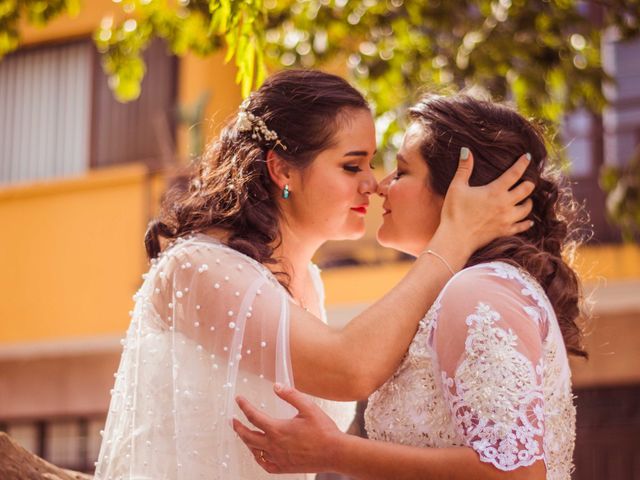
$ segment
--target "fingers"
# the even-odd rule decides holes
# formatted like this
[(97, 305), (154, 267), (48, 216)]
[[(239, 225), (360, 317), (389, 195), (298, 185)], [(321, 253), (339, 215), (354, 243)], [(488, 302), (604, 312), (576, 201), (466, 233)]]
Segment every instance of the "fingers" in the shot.
[(512, 204), (517, 204), (521, 202), (530, 196), (533, 192), (535, 188), (535, 184), (530, 181), (524, 181), (509, 191), (509, 195), (511, 199)]
[(501, 189), (509, 190), (520, 180), (530, 163), (530, 154), (523, 155), (507, 170), (497, 179), (491, 183)]
[(300, 412), (307, 412), (316, 405), (308, 398), (304, 394), (293, 388), (286, 388), (277, 382), (274, 386), (274, 392), (283, 400), (290, 404)]
[(519, 222), (512, 225), (510, 235), (515, 235), (526, 231), (531, 228), (534, 224), (534, 222), (530, 220), (526, 220)]
[(533, 207), (533, 203), (532, 199), (527, 199), (521, 204), (513, 207), (514, 216), (511, 220), (512, 223), (518, 222), (526, 219), (531, 212)]
[(452, 180), (452, 184), (461, 184), (468, 185), (473, 169), (474, 162), (473, 155), (467, 147), (463, 147), (460, 152), (460, 157), (458, 167), (454, 176)]
[(247, 446), (252, 449), (263, 449), (267, 447), (268, 442), (264, 433), (252, 430), (248, 428), (237, 419), (235, 417), (233, 420), (233, 429)]
[(267, 455), (268, 455), (266, 451), (262, 449), (251, 449), (252, 453), (256, 462), (266, 471), (269, 473), (282, 473), (281, 469), (275, 463), (271, 462)]
[(257, 409), (243, 397), (237, 396), (236, 402), (249, 421), (255, 426), (264, 432), (271, 431), (275, 423), (275, 420)]

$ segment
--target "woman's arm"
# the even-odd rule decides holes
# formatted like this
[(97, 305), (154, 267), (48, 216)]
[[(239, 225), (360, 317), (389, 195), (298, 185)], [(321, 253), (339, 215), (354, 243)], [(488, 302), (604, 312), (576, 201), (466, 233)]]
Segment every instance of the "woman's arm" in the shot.
[[(390, 292), (341, 329), (330, 329), (316, 318), (298, 307), (291, 305), (290, 343), (294, 380), (297, 388), (312, 395), (338, 400), (364, 399), (394, 373), (415, 334), (419, 320), (424, 316), (442, 288), (451, 277), (451, 273), (442, 261), (433, 255), (422, 255), (417, 259), (409, 272)], [(514, 188), (530, 161), (524, 155), (496, 181), (481, 187), (469, 187), (468, 182), (473, 166), (473, 158), (471, 154), (468, 160), (461, 162), (445, 199), (439, 228), (427, 247), (443, 256), (455, 271), (462, 268), (473, 251), (500, 236), (511, 235), (525, 230), (531, 226), (530, 221), (522, 221), (530, 212), (530, 201), (524, 201), (534, 188), (532, 183), (524, 182)]]
[(511, 471), (502, 471), (487, 463), (482, 462), (474, 451), (467, 447), (429, 448), (408, 446), (365, 439), (340, 432), (330, 418), (312, 401), (296, 390), (276, 386), (276, 394), (294, 406), (300, 412), (292, 420), (276, 420), (265, 415), (242, 398), (238, 398), (238, 404), (249, 420), (262, 431), (251, 431), (235, 418), (234, 429), (254, 455), (258, 463), (269, 473), (337, 472), (363, 480), (420, 480), (427, 479), (466, 480), (470, 478), (477, 480), (522, 479), (541, 480), (546, 477), (546, 469), (543, 461), (539, 460), (527, 467), (521, 467)]
[(431, 448), (415, 447), (365, 439), (341, 433), (340, 439), (335, 447), (336, 455), (334, 465), (329, 466), (330, 470), (345, 474), (363, 480), (421, 480), (428, 479), (465, 480), (469, 479), (480, 480), (544, 480), (546, 476), (546, 469), (543, 461), (538, 461), (528, 467), (522, 467), (512, 471), (501, 471), (489, 464), (481, 461), (476, 453), (470, 448), (464, 447)]

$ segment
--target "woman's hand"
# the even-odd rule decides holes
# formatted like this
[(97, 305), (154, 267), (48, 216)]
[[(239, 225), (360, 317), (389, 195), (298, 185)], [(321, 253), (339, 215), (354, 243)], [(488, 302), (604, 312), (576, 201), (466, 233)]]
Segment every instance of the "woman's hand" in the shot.
[(532, 222), (525, 219), (532, 209), (532, 201), (526, 198), (533, 192), (535, 185), (528, 180), (514, 187), (520, 180), (530, 162), (528, 155), (521, 156), (516, 163), (495, 180), (485, 186), (469, 187), (469, 181), (473, 168), (473, 154), (467, 150), (467, 159), (463, 159), (461, 154), (460, 165), (450, 185), (444, 201), (441, 217), (441, 222), (435, 236), (456, 241), (456, 247), (470, 256), (474, 251), (499, 237), (513, 235), (525, 231), (532, 226)]
[(269, 473), (313, 473), (331, 470), (331, 461), (336, 458), (337, 452), (336, 446), (342, 433), (335, 424), (320, 408), (301, 392), (276, 384), (273, 389), (277, 395), (297, 409), (298, 413), (294, 418), (285, 420), (275, 419), (265, 414), (241, 397), (237, 397), (237, 403), (250, 422), (262, 431), (250, 430), (237, 419), (233, 419), (233, 428), (250, 450), (261, 467)]

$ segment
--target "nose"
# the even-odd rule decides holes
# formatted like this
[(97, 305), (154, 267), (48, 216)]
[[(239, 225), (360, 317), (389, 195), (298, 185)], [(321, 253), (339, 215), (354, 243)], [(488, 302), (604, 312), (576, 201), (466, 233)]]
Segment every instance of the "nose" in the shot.
[(375, 177), (370, 170), (366, 175), (361, 181), (359, 185), (359, 193), (365, 195), (369, 195), (376, 192), (378, 188), (378, 183)]
[(384, 197), (388, 196), (387, 195), (389, 186), (393, 177), (393, 173), (391, 173), (385, 177), (378, 185), (377, 191), (376, 192), (379, 196)]

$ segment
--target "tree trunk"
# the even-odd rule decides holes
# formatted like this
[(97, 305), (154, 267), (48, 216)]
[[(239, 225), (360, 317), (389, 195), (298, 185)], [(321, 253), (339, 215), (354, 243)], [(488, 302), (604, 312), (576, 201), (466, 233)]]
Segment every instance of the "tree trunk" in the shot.
[(92, 476), (81, 473), (63, 469), (49, 463), (23, 448), (14, 440), (4, 432), (0, 432), (0, 478), (3, 480), (91, 480)]

